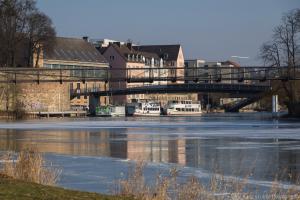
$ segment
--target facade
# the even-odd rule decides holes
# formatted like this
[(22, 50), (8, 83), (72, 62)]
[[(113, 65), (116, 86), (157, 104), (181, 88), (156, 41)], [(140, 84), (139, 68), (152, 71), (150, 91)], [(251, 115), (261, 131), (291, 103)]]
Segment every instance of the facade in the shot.
[[(72, 38), (67, 38), (57, 37), (52, 51), (44, 51), (39, 63), (39, 67), (47, 68), (52, 69), (70, 69), (70, 75), (82, 77), (82, 73), (86, 73), (90, 77), (98, 77), (105, 76), (105, 74), (100, 74), (105, 72), (105, 70), (99, 74), (99, 70), (98, 72), (97, 69), (107, 69), (109, 65), (106, 60), (97, 50), (94, 46), (87, 41), (87, 38), (80, 39)], [(79, 89), (81, 90), (95, 88), (99, 88), (102, 90), (108, 89), (108, 85), (104, 82), (95, 81), (91, 82), (86, 81), (82, 81), (69, 84), (69, 89)], [(89, 105), (89, 96), (81, 96), (75, 98), (71, 100), (71, 105), (73, 108), (80, 109), (87, 108)], [(101, 97), (99, 104), (109, 104), (109, 97)], [(75, 69), (86, 69), (90, 69), (85, 72), (81, 71)]]
[(164, 60), (164, 68), (169, 68), (166, 72), (165, 76), (170, 77), (177, 77), (178, 79), (171, 82), (174, 83), (183, 83), (182, 79), (184, 76), (184, 59), (183, 48), (178, 44), (174, 45), (150, 45), (134, 46), (135, 49), (139, 51), (153, 53), (157, 55)]
[[(111, 77), (125, 80), (126, 77), (130, 78), (143, 77), (153, 77), (172, 78), (172, 81), (156, 81), (149, 83), (134, 83), (124, 81), (114, 82), (110, 83), (110, 87), (115, 89), (142, 86), (152, 84), (150, 85), (174, 84), (183, 83), (184, 73), (184, 57), (182, 47), (179, 45), (158, 45), (136, 46), (129, 43), (123, 44), (119, 42), (113, 43), (106, 47), (99, 49), (110, 64), (111, 68)], [(184, 94), (141, 94), (139, 95), (127, 95), (112, 97), (113, 101), (113, 104), (123, 104), (146, 99), (156, 100), (164, 104), (171, 100), (197, 100), (197, 95), (195, 94), (190, 95)], [(149, 68), (156, 68), (150, 71)], [(135, 70), (125, 70), (133, 68)]]
[[(213, 83), (217, 82), (226, 83), (233, 83), (238, 82), (233, 80), (228, 80), (234, 77), (232, 76), (237, 76), (240, 65), (232, 61), (218, 62), (208, 62), (204, 60), (199, 59), (195, 59), (193, 60), (186, 60), (185, 63), (185, 76), (189, 83), (190, 82), (207, 82), (209, 81)], [(206, 68), (212, 68), (210, 69), (204, 69)]]
[[(159, 76), (159, 71), (155, 71), (145, 70), (145, 68), (162, 68), (162, 60), (156, 54), (145, 52), (138, 51), (133, 48), (132, 44), (129, 43), (125, 45), (118, 42), (109, 45), (104, 51), (103, 55), (108, 61), (110, 63), (111, 79), (116, 79), (120, 81), (113, 81), (110, 83), (110, 87), (115, 89), (119, 89), (139, 86), (143, 86), (143, 83), (132, 83), (125, 81), (126, 77), (131, 78), (140, 77), (140, 78), (144, 77)], [(139, 99), (145, 99), (145, 94), (139, 94), (137, 95), (125, 95), (115, 96), (111, 98), (113, 104), (118, 105), (122, 105), (135, 101)], [(154, 82), (150, 84), (159, 84), (158, 82)], [(132, 69), (129, 71), (126, 69)]]
[[(185, 60), (185, 78), (187, 83), (216, 83), (231, 84), (238, 83), (238, 80), (229, 80), (233, 78), (238, 79), (239, 73), (238, 74), (240, 65), (232, 61), (216, 62), (208, 62), (204, 60), (200, 59)], [(198, 96), (202, 103), (207, 106), (209, 103), (209, 108), (212, 104), (215, 105), (221, 105), (228, 104), (241, 99), (231, 98), (228, 95), (224, 97), (224, 95), (204, 93), (199, 93)]]
[(205, 60), (199, 59), (195, 59), (191, 60), (185, 60), (185, 78), (186, 82), (204, 82), (207, 78), (208, 77), (206, 73), (207, 72), (202, 69), (198, 69), (200, 68), (203, 68), (205, 64)]
[[(174, 45), (148, 45), (134, 46), (134, 48), (140, 51), (147, 52), (155, 53), (161, 58), (163, 59), (163, 65), (164, 71), (161, 77), (168, 77), (172, 79), (172, 81), (161, 83), (164, 84), (179, 84), (184, 83), (185, 70), (184, 55), (182, 46), (179, 43)], [(161, 102), (163, 105), (168, 103), (168, 101), (177, 100), (189, 100), (198, 101), (198, 95), (193, 93), (185, 94), (187, 93), (177, 93), (175, 94), (152, 94), (146, 95), (147, 99), (152, 99)]]
[[(69, 111), (74, 108), (84, 108), (89, 106), (89, 97), (83, 96), (70, 100), (70, 89), (100, 88), (103, 90), (108, 89), (108, 85), (104, 82), (90, 82), (78, 79), (80, 80), (77, 82), (53, 82), (19, 83), (15, 85), (0, 85), (0, 90), (1, 94), (0, 99), (1, 104), (0, 109), (9, 111), (17, 105), (27, 112), (53, 112), (53, 113)], [(94, 46), (83, 39), (66, 38), (56, 37), (52, 50), (44, 49), (39, 57), (36, 67), (45, 69), (39, 71), (39, 80), (47, 79), (48, 80), (57, 80), (61, 75), (66, 79), (74, 77), (82, 77), (83, 73), (87, 74), (90, 77), (99, 77), (105, 75), (109, 66), (105, 59)], [(24, 76), (30, 80), (37, 80), (37, 75), (33, 75), (30, 71), (23, 71)], [(99, 104), (109, 104), (108, 97), (101, 97)], [(33, 62), (36, 63), (37, 59), (37, 55), (33, 55)], [(58, 69), (57, 71), (51, 71), (46, 69)], [(60, 71), (59, 69), (70, 69), (66, 71)], [(17, 67), (26, 67), (26, 65), (20, 65)], [(100, 74), (99, 69), (103, 69)], [(19, 68), (21, 72), (23, 68)], [(77, 69), (84, 69), (80, 71)]]

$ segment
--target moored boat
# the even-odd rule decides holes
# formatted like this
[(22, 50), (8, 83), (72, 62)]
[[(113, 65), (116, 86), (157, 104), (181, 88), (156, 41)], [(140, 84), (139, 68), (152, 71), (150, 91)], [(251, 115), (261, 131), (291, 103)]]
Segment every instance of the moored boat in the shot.
[(138, 106), (136, 108), (134, 113), (132, 114), (135, 116), (160, 116), (161, 112), (161, 107), (159, 103), (155, 102), (141, 102), (143, 103), (138, 103)]
[(182, 101), (172, 101), (168, 102), (168, 103), (165, 110), (167, 115), (176, 116), (180, 115), (182, 116), (199, 115), (202, 113), (201, 104), (200, 102), (196, 102), (189, 100), (184, 100)]
[(103, 117), (114, 117), (125, 116), (125, 106), (100, 106), (96, 108), (96, 116)]

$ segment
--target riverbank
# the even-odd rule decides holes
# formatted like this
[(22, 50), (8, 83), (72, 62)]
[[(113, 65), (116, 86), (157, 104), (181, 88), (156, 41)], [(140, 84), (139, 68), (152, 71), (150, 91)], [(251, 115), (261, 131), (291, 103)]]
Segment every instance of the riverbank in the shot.
[(99, 200), (130, 200), (133, 198), (127, 198), (118, 196), (100, 195), (102, 194), (84, 192), (69, 190), (57, 187), (47, 186), (42, 185), (34, 183), (31, 183), (23, 181), (15, 180), (2, 175), (0, 175), (0, 199), (11, 200), (21, 199), (24, 200), (37, 200), (41, 199), (46, 200), (50, 199), (61, 200), (69, 199), (70, 200), (84, 200), (88, 199)]

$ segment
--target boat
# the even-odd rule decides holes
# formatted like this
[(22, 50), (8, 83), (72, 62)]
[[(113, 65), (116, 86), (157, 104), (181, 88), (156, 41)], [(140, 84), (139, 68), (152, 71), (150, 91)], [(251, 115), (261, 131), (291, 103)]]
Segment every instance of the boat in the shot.
[(125, 106), (111, 106), (110, 108), (111, 116), (114, 117), (121, 117), (126, 115), (125, 108)]
[(199, 101), (193, 102), (195, 101), (189, 100), (185, 100), (181, 101), (169, 101), (167, 105), (165, 111), (167, 112), (164, 114), (174, 116), (178, 115), (185, 116), (195, 115), (199, 115), (202, 113), (201, 104)]
[(138, 103), (136, 108), (135, 109), (135, 113), (134, 111), (133, 116), (160, 116), (161, 114), (161, 108), (160, 104), (156, 102), (153, 102), (149, 101), (151, 102), (146, 102)]
[(125, 106), (113, 106), (109, 105), (107, 106), (100, 106), (96, 108), (96, 116), (103, 117), (112, 117), (125, 116)]
[(110, 117), (111, 115), (110, 109), (109, 106), (97, 106), (96, 109), (96, 116), (103, 117)]

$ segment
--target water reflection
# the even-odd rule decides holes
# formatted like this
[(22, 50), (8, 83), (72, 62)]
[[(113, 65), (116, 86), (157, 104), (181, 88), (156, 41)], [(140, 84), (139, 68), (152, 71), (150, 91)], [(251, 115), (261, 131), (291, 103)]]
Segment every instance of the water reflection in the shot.
[[(189, 135), (190, 128), (185, 128), (151, 129), (153, 134), (146, 133), (144, 128), (119, 128), (88, 130), (0, 130), (0, 148), (2, 151), (13, 150), (18, 151), (23, 148), (33, 145), (37, 147), (39, 151), (43, 152), (68, 155), (77, 155), (107, 157), (135, 160), (140, 159), (156, 163), (175, 163), (186, 166), (212, 171), (217, 168), (222, 173), (230, 175), (237, 175), (244, 176), (252, 173), (252, 178), (259, 180), (273, 180), (277, 173), (280, 172), (279, 179), (283, 181), (295, 182), (300, 173), (300, 141), (291, 139), (254, 138), (236, 137), (224, 137), (208, 136), (206, 137), (194, 135)], [(171, 132), (174, 134), (159, 134), (163, 132)], [(177, 135), (176, 132), (185, 133)]]

